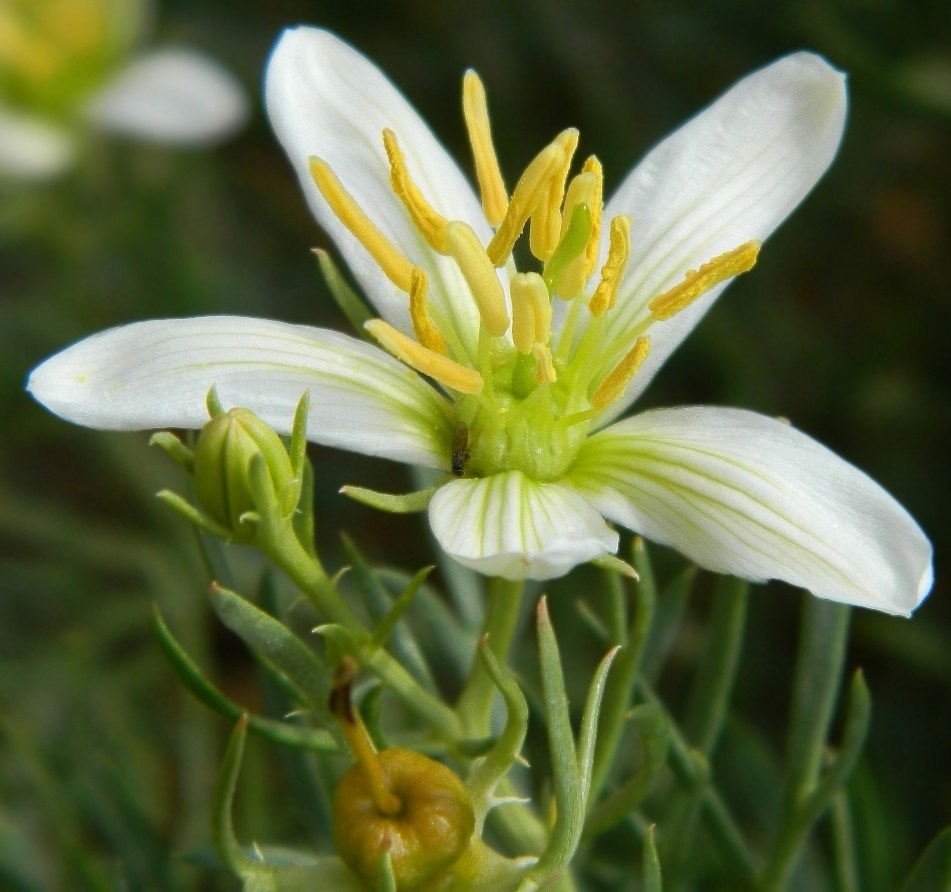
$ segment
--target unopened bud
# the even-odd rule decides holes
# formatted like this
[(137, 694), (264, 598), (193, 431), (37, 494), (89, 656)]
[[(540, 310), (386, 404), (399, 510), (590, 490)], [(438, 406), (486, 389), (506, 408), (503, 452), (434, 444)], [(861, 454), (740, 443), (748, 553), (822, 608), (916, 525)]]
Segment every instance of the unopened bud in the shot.
[[(240, 537), (242, 533), (241, 517), (248, 512), (262, 512), (277, 504), (281, 495), (294, 479), (294, 472), (286, 448), (278, 435), (262, 420), (248, 409), (234, 408), (213, 418), (202, 428), (194, 454), (194, 474), (197, 502), (210, 516)], [(272, 505), (260, 505), (251, 478), (251, 464), (257, 455), (262, 455), (274, 497)]]
[(334, 794), (333, 835), (338, 854), (357, 875), (371, 883), (377, 880), (382, 857), (388, 852), (397, 889), (410, 891), (458, 861), (471, 845), (475, 827), (474, 809), (469, 795), (460, 778), (444, 765), (409, 749), (390, 748), (376, 754), (386, 785), (399, 801), (400, 807), (394, 814), (387, 814), (380, 808), (365, 771), (358, 763), (344, 774)]

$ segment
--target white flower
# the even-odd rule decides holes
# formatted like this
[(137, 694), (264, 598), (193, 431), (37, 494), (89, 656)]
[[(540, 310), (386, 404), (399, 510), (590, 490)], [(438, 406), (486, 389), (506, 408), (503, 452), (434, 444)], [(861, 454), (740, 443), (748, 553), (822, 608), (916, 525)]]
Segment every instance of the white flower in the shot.
[[(380, 317), (366, 326), (388, 352), (333, 331), (244, 318), (214, 317), (132, 324), (95, 335), (49, 359), (33, 372), (28, 389), (63, 418), (97, 428), (197, 427), (205, 421), (204, 396), (213, 384), (224, 403), (249, 407), (278, 429), (287, 432), (301, 391), (310, 391), (309, 435), (314, 441), (448, 472), (429, 504), (430, 523), (443, 549), (467, 566), (511, 578), (549, 578), (617, 549), (618, 539), (604, 517), (677, 549), (704, 567), (754, 580), (780, 578), (827, 598), (901, 614), (911, 612), (931, 588), (931, 545), (906, 511), (872, 480), (788, 424), (742, 410), (692, 407), (647, 412), (613, 424), (733, 277), (753, 266), (760, 244), (809, 191), (837, 152), (846, 110), (844, 76), (815, 55), (796, 53), (750, 75), (649, 153), (601, 211), (601, 166), (592, 157), (566, 185), (578, 132), (567, 130), (537, 156), (511, 191), (504, 187), (495, 159), (482, 85), (471, 72), (464, 83), (464, 108), (480, 184), (481, 200), (405, 99), (366, 58), (327, 32), (301, 27), (282, 36), (267, 70), (267, 104), (275, 130), (298, 172), (313, 213), (335, 241)], [(510, 248), (529, 219), (531, 252), (541, 261), (541, 273), (516, 273)]]
[(139, 138), (177, 145), (207, 145), (227, 137), (246, 121), (247, 105), (244, 92), (233, 76), (207, 57), (182, 47), (132, 53), (148, 17), (149, 0), (4, 0), (0, 15), (0, 175), (39, 180), (59, 174), (74, 158), (83, 127), (90, 126)]

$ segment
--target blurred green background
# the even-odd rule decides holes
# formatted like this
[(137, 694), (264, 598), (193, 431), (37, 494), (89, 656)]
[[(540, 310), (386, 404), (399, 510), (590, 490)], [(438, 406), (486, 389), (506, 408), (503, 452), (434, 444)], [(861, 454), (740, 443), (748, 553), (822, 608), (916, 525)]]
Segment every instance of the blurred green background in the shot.
[[(861, 784), (871, 889), (890, 890), (931, 836), (951, 821), (951, 611), (946, 573), (951, 412), (945, 389), (951, 326), (948, 262), (951, 224), (951, 8), (944, 2), (753, 3), (748, 0), (714, 0), (704, 3), (537, 0), (480, 3), (167, 0), (158, 7), (152, 44), (186, 43), (220, 60), (243, 80), (255, 106), (245, 131), (213, 151), (175, 151), (128, 140), (93, 137), (72, 172), (48, 184), (0, 182), (0, 887), (23, 890), (116, 888), (176, 890), (218, 888), (218, 881), (179, 856), (208, 848), (208, 802), (227, 727), (181, 693), (150, 634), (150, 602), (157, 601), (177, 632), (235, 698), (254, 704), (245, 658), (208, 619), (204, 570), (188, 533), (153, 500), (155, 490), (182, 483), (166, 458), (147, 447), (147, 434), (101, 434), (63, 424), (28, 399), (22, 385), (31, 366), (77, 338), (115, 324), (147, 318), (224, 312), (343, 327), (308, 249), (328, 242), (313, 223), (259, 105), (260, 82), (269, 49), (285, 25), (319, 23), (352, 42), (393, 78), (464, 166), (469, 164), (460, 110), (461, 72), (474, 66), (486, 83), (501, 163), (510, 178), (563, 126), (581, 128), (581, 151), (601, 157), (609, 191), (651, 145), (748, 71), (794, 49), (813, 48), (850, 73), (851, 115), (840, 156), (814, 193), (769, 242), (754, 273), (735, 284), (652, 385), (642, 404), (722, 403), (785, 416), (868, 472), (904, 503), (933, 539), (937, 587), (912, 621), (856, 613), (848, 664), (866, 668), (876, 711)], [(317, 534), (332, 566), (342, 561), (336, 527), (353, 532), (371, 557), (413, 569), (427, 561), (419, 518), (382, 518), (335, 495), (344, 481), (397, 490), (401, 468), (314, 448), (324, 526)], [(800, 595), (775, 584), (755, 592), (737, 697), (742, 722), (780, 750)], [(273, 767), (281, 755), (260, 744), (252, 748), (242, 802), (258, 838), (319, 846), (304, 816), (280, 807), (288, 779)], [(704, 603), (679, 643), (679, 659), (688, 664), (703, 630)]]

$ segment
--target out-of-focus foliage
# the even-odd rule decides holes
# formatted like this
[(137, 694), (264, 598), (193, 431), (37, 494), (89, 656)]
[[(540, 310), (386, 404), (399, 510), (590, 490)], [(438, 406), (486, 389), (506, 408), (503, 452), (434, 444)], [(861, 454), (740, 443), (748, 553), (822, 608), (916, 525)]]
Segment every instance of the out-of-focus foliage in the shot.
[[(683, 3), (532, 0), (522, 3), (442, 4), (430, 0), (365, 7), (343, 2), (167, 0), (156, 13), (155, 38), (208, 50), (256, 92), (268, 51), (283, 25), (322, 24), (354, 43), (394, 78), (461, 162), (467, 162), (459, 99), (462, 70), (474, 66), (486, 83), (503, 170), (518, 171), (537, 147), (566, 125), (580, 126), (584, 142), (617, 176), (655, 141), (744, 73), (790, 50), (810, 47), (850, 72), (851, 111), (843, 152), (812, 197), (767, 245), (754, 274), (735, 284), (647, 392), (645, 404), (722, 403), (785, 416), (874, 476), (912, 511), (937, 546), (937, 588), (911, 621), (856, 614), (847, 665), (863, 667), (876, 703), (867, 753), (850, 792), (852, 826), (825, 823), (836, 840), (848, 829), (863, 871), (859, 889), (892, 892), (930, 838), (951, 820), (946, 704), (951, 698), (951, 607), (946, 576), (951, 409), (944, 389), (951, 313), (946, 257), (951, 235), (951, 11), (941, 2), (753, 3), (748, 0)], [(147, 435), (104, 435), (64, 425), (29, 401), (21, 386), (31, 365), (83, 334), (135, 319), (228, 311), (343, 327), (307, 248), (328, 243), (308, 217), (293, 177), (259, 110), (243, 135), (211, 152), (177, 152), (104, 136), (73, 171), (46, 185), (0, 182), (0, 748), (0, 887), (14, 889), (218, 889), (213, 873), (188, 866), (209, 853), (210, 794), (229, 728), (182, 692), (150, 631), (150, 601), (157, 601), (181, 641), (231, 698), (264, 713), (246, 655), (210, 621), (201, 559), (189, 536), (151, 496), (178, 479), (164, 457), (146, 447)], [(746, 645), (737, 680), (737, 715), (721, 741), (715, 767), (743, 820), (754, 826), (771, 796), (795, 650), (798, 597), (779, 585), (751, 591)], [(378, 515), (336, 496), (344, 481), (393, 490), (393, 468), (316, 448), (318, 541), (336, 565), (350, 560), (325, 517), (351, 532), (371, 559), (396, 559), (410, 572), (427, 561), (418, 519)], [(238, 820), (247, 838), (312, 845), (327, 817), (308, 811), (310, 777), (301, 761), (252, 739), (243, 768)], [(658, 685), (672, 703), (703, 651), (707, 601), (692, 599)], [(602, 643), (580, 630), (571, 647), (585, 667), (567, 693), (579, 703)], [(578, 627), (571, 592), (555, 584), (549, 601), (557, 629)], [(253, 579), (259, 567), (241, 554), (238, 569)]]

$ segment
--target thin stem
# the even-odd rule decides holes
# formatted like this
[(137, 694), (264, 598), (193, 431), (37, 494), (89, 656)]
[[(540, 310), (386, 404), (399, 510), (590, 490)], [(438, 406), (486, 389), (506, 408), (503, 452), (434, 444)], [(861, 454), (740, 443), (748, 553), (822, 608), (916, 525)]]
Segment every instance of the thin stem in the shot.
[(787, 750), (787, 772), (784, 795), (784, 807), (787, 813), (801, 802), (813, 788), (821, 770), (824, 751), (835, 704), (840, 689), (849, 626), (850, 610), (845, 606), (807, 596), (804, 605), (789, 724)]
[[(343, 599), (318, 562), (307, 553), (290, 526), (267, 536), (263, 548), (268, 555), (308, 597), (325, 619), (344, 628), (360, 642), (370, 639), (371, 633)], [(455, 743), (463, 736), (461, 724), (453, 711), (424, 687), (384, 649), (377, 649), (368, 662), (372, 670), (408, 708), (425, 721), (437, 734), (448, 742)]]
[[(489, 583), (482, 635), (488, 636), (487, 647), (500, 664), (505, 667), (520, 611), (524, 585), (523, 581), (512, 581), (494, 578)], [(456, 708), (456, 713), (467, 735), (474, 737), (487, 736), (491, 730), (491, 711), (496, 692), (495, 685), (482, 660), (475, 653), (470, 671)]]

